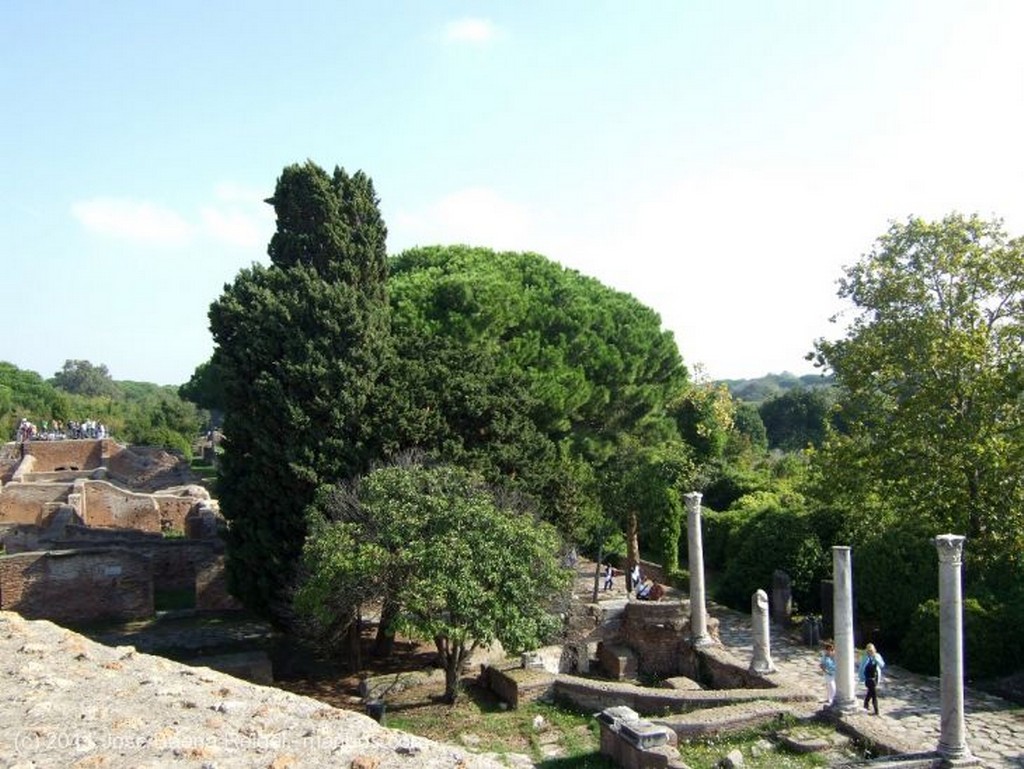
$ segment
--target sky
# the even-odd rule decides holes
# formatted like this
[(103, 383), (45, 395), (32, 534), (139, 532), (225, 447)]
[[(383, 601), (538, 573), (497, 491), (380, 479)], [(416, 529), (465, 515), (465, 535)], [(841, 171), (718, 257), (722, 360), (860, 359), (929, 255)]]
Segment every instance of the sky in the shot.
[(0, 359), (50, 378), (70, 359), (106, 365), (114, 379), (181, 385), (212, 352), (207, 310), (243, 267), (262, 261), (275, 224), (268, 198), (283, 167), (306, 161), (369, 174), (389, 230), (389, 254), (417, 245), (466, 243), (501, 250), (534, 251), (633, 296), (659, 313), (688, 366), (712, 380), (814, 371), (805, 357), (817, 338), (841, 338), (848, 311), (836, 296), (838, 280), (896, 220), (941, 218), (954, 211), (1002, 218), (1010, 235), (1024, 235), (1024, 4), (1013, 0), (799, 0), (519, 0), (513, 3), (430, 0), (283, 2), (0, 0), (0, 301), (6, 312)]

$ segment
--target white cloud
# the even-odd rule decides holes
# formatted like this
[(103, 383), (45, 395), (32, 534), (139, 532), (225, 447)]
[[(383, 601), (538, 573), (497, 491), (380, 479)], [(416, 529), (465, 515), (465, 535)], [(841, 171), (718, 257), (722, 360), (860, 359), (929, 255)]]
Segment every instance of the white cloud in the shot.
[(72, 204), (71, 213), (87, 229), (102, 236), (150, 245), (179, 246), (194, 242), (198, 237), (222, 244), (246, 248), (260, 247), (268, 241), (274, 229), (273, 209), (265, 203), (266, 193), (231, 183), (222, 183), (213, 190), (214, 202), (201, 206), (196, 214), (185, 216), (165, 206), (149, 201), (107, 197), (90, 199)]
[(462, 243), (483, 246), (500, 250), (525, 250), (534, 234), (534, 228), (531, 213), (525, 206), (505, 199), (492, 189), (484, 187), (474, 187), (452, 193), (417, 211), (398, 212), (392, 231), (394, 235), (392, 242), (398, 244), (398, 249), (413, 245)]
[(219, 184), (214, 190), (217, 204), (205, 206), (200, 211), (206, 233), (218, 242), (246, 248), (258, 247), (267, 243), (274, 230), (274, 216), (272, 207), (264, 201), (268, 196), (266, 192), (228, 182)]
[(474, 18), (465, 18), (446, 23), (444, 30), (444, 41), (451, 43), (463, 43), (482, 44), (490, 42), (496, 36), (496, 28), (490, 20)]
[(71, 213), (86, 229), (104, 236), (140, 242), (164, 245), (180, 245), (189, 241), (193, 234), (193, 229), (186, 220), (174, 211), (155, 203), (122, 198), (96, 198), (71, 204)]
[(200, 212), (207, 233), (217, 241), (241, 247), (257, 247), (268, 242), (273, 226), (272, 219), (268, 228), (267, 223), (256, 217), (253, 212), (213, 207), (204, 207)]

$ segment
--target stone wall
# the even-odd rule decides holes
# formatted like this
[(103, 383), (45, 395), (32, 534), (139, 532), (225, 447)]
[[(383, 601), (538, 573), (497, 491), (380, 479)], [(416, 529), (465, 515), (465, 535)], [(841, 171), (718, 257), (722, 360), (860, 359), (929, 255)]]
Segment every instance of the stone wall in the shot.
[(82, 505), (81, 514), (86, 526), (101, 528), (121, 528), (158, 533), (162, 530), (159, 506), (152, 495), (135, 493), (121, 489), (106, 481), (80, 481), (78, 485), (81, 495)]
[(66, 500), (72, 487), (68, 484), (58, 483), (16, 483), (6, 483), (0, 490), (0, 523), (15, 523), (39, 525), (45, 525), (47, 516), (58, 505)]
[(88, 621), (101, 618), (132, 619), (152, 616), (154, 611), (152, 574), (150, 559), (142, 554), (119, 548), (104, 548), (72, 551), (34, 552), (0, 557), (0, 610), (16, 611), (28, 618), (46, 618), (58, 621)]
[(202, 611), (238, 610), (242, 608), (240, 602), (231, 595), (228, 590), (223, 556), (216, 556), (198, 565), (195, 581), (195, 591), (196, 609)]

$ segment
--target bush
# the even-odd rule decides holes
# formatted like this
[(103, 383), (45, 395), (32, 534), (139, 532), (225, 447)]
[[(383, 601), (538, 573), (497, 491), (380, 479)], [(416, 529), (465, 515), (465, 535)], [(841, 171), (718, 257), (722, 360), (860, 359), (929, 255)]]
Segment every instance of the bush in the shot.
[[(963, 603), (964, 671), (967, 678), (989, 678), (1010, 672), (1016, 669), (1012, 647), (1016, 643), (1012, 633), (1003, 632), (1009, 618), (1007, 607), (998, 605), (987, 607), (975, 598), (966, 598)], [(940, 646), (939, 599), (929, 599), (917, 607), (910, 621), (910, 627), (900, 647), (901, 663), (909, 670), (930, 675), (940, 675)]]
[(894, 653), (898, 653), (910, 629), (911, 620), (919, 606), (937, 595), (938, 566), (932, 533), (910, 519), (886, 529), (873, 530), (869, 537), (856, 546), (851, 554), (854, 587), (859, 623), (877, 628), (869, 639)]
[(824, 550), (811, 525), (810, 517), (801, 509), (799, 497), (783, 499), (776, 495), (761, 493), (745, 499), (739, 510), (729, 512), (736, 516), (737, 528), (730, 536), (724, 572), (716, 590), (716, 599), (736, 609), (747, 610), (751, 594), (759, 588), (770, 593), (774, 571), (779, 568), (790, 575), (793, 597), (804, 612), (819, 609), (820, 597), (819, 581), (828, 573), (829, 563)]

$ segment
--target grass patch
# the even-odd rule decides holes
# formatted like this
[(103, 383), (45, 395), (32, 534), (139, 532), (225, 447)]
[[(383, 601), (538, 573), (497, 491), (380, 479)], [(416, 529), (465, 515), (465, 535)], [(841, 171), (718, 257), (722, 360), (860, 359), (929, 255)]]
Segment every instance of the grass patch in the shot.
[[(808, 769), (830, 765), (830, 757), (824, 754), (792, 752), (780, 744), (776, 736), (781, 724), (773, 724), (731, 735), (679, 743), (679, 751), (683, 761), (692, 769), (714, 769), (722, 758), (734, 750), (739, 750), (743, 756), (743, 766), (752, 769)], [(823, 736), (835, 733), (831, 728), (823, 725), (813, 726), (804, 725), (800, 728), (805, 734), (819, 729)], [(781, 727), (792, 726), (792, 722), (784, 722)]]

